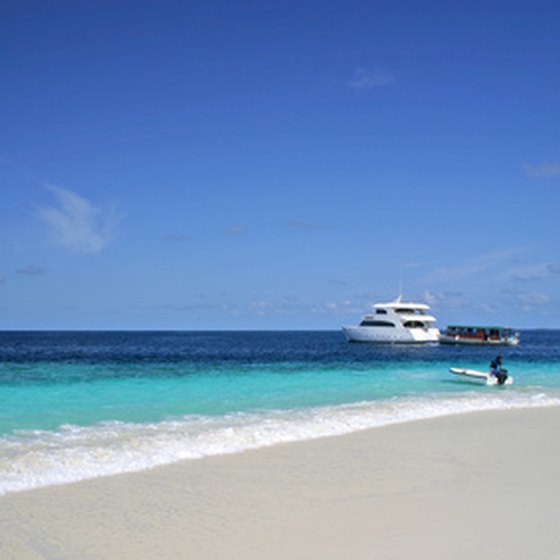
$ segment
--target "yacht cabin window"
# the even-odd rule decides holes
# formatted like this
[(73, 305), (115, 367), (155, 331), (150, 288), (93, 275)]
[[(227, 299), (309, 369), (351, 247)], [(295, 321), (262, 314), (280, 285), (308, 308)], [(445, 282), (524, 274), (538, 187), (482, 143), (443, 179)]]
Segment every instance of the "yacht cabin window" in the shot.
[(394, 310), (396, 313), (403, 314), (404, 314), (425, 315), (425, 311), (421, 309), (403, 308), (398, 308)]
[(404, 323), (404, 327), (409, 328), (425, 328), (425, 324), (419, 321), (407, 321)]
[(387, 321), (372, 320), (364, 319), (360, 324), (360, 326), (364, 327), (395, 327), (395, 324)]

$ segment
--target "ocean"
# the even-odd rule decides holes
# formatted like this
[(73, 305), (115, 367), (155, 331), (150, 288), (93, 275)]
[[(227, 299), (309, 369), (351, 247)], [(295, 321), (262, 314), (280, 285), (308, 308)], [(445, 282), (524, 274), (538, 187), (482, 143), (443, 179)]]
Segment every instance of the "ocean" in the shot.
[[(0, 332), (0, 494), (150, 468), (178, 461), (342, 434), (385, 425), (473, 411), (560, 406), (560, 330), (522, 331), (520, 346), (495, 348), (434, 345), (405, 346), (348, 344), (341, 332), (218, 332)], [(515, 382), (512, 386), (491, 387), (451, 375), (449, 367), (459, 367), (487, 370), (490, 360), (499, 352)]]

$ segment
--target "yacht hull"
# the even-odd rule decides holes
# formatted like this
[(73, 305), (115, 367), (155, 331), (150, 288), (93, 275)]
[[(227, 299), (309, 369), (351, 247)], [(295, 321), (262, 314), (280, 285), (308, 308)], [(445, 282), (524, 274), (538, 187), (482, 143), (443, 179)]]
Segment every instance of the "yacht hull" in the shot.
[(440, 333), (438, 328), (425, 328), (403, 329), (388, 327), (378, 327), (374, 329), (367, 327), (342, 327), (343, 332), (349, 342), (380, 343), (423, 343), (438, 342)]
[(489, 346), (515, 346), (519, 344), (519, 338), (512, 338), (493, 340), (486, 340), (463, 338), (456, 336), (452, 336), (442, 335), (440, 338), (440, 342), (443, 344), (472, 345)]

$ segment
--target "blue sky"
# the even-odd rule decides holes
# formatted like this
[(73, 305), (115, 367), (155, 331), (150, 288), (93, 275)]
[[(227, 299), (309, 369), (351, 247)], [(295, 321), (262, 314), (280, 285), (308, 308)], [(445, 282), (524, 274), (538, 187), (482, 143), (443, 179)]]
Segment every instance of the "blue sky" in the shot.
[(456, 322), (497, 323), (522, 327), (560, 327), (560, 43), (558, 2), (290, 1), (13, 1), (0, 4), (0, 196), (0, 329), (286, 329), (332, 329), (357, 321), (373, 302), (394, 299), (402, 285), (406, 298), (431, 303), (441, 326)]

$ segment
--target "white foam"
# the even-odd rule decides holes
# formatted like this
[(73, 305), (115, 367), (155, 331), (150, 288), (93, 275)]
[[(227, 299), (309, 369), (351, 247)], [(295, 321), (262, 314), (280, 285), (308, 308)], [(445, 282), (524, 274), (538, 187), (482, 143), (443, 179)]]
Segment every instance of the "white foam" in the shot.
[(55, 431), (22, 431), (7, 437), (0, 438), (0, 494), (122, 473), (139, 471), (182, 460), (221, 454), (230, 454), (286, 442), (294, 442), (344, 434), (375, 427), (473, 411), (560, 406), (560, 399), (543, 394), (503, 392), (499, 394), (482, 396), (478, 393), (456, 396), (411, 397), (308, 409), (254, 413), (244, 413), (215, 417), (190, 417), (148, 424), (107, 422), (88, 427), (66, 425)]

